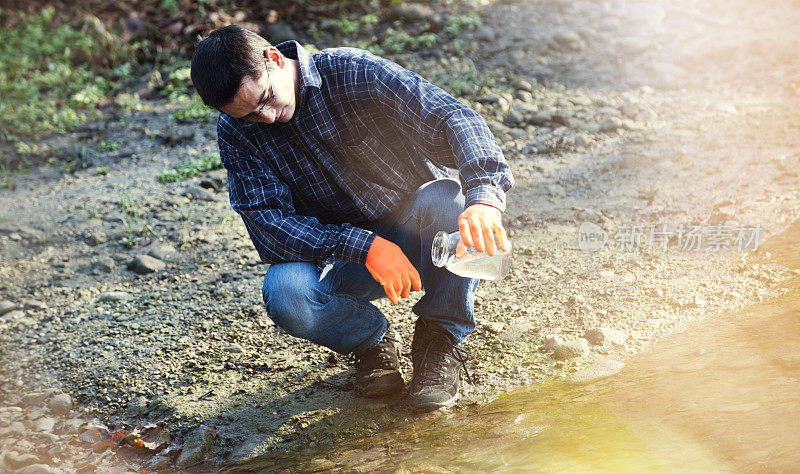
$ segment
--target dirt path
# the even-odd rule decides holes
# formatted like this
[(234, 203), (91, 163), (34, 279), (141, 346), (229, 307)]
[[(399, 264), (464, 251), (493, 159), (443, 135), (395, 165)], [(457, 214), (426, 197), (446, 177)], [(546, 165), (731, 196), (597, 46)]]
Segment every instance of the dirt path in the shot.
[[(479, 286), (477, 309), (479, 328), (466, 344), (474, 357), (469, 368), (478, 382), (467, 390), (463, 407), (490, 399), (495, 393), (549, 377), (579, 374), (594, 362), (610, 368), (697, 317), (725, 317), (726, 312), (767, 297), (790, 271), (764, 262), (759, 252), (696, 252), (684, 250), (688, 237), (674, 233), (681, 225), (711, 239), (714, 231), (735, 248), (735, 233), (763, 229), (762, 239), (789, 226), (800, 207), (798, 192), (800, 72), (793, 55), (798, 50), (800, 9), (787, 5), (756, 6), (743, 2), (704, 2), (688, 7), (678, 2), (526, 2), (497, 2), (482, 8), (484, 26), (470, 38), (479, 45), (470, 59), (482, 74), (505, 78), (499, 94), (482, 96), (471, 102), (487, 119), (500, 141), (516, 177), (505, 219), (515, 244), (514, 268), (508, 278)], [(175, 184), (160, 184), (155, 177), (164, 168), (215, 151), (213, 123), (179, 124), (158, 104), (121, 122), (110, 120), (85, 131), (123, 144), (119, 152), (95, 157), (109, 172), (100, 176), (91, 168), (68, 175), (47, 168), (19, 178), (16, 190), (0, 190), (0, 299), (18, 308), (0, 315), (1, 382), (0, 431), (4, 452), (30, 450), (43, 458), (59, 454), (40, 446), (31, 426), (49, 413), (39, 408), (53, 397), (52, 388), (68, 393), (80, 408), (70, 413), (78, 419), (96, 416), (106, 424), (161, 420), (175, 434), (188, 435), (202, 423), (218, 430), (212, 455), (224, 462), (302, 445), (333, 443), (412, 416), (396, 400), (364, 401), (350, 395), (352, 369), (329, 352), (287, 337), (262, 312), (259, 288), (265, 269), (259, 262), (241, 223), (228, 206), (223, 171)], [(407, 55), (397, 59), (435, 81), (458, 61)], [(599, 252), (585, 253), (578, 247), (578, 228), (589, 221), (607, 233), (609, 240)], [(391, 308), (385, 300), (378, 304), (410, 342), (413, 299)], [(166, 264), (163, 270), (141, 275), (126, 268), (136, 256), (150, 253)], [(60, 417), (49, 432), (60, 441), (83, 432)], [(665, 251), (647, 246), (651, 228), (673, 232)], [(642, 235), (625, 249), (615, 248), (636, 224)], [(28, 413), (20, 433), (8, 429), (21, 416), (14, 406)]]

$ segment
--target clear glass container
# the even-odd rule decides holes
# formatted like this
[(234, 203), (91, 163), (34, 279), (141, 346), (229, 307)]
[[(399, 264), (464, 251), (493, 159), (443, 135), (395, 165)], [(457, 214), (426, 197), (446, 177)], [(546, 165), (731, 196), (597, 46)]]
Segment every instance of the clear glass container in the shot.
[(440, 230), (436, 235), (433, 241), (431, 252), (433, 264), (439, 267), (444, 267), (453, 273), (463, 277), (491, 280), (504, 278), (510, 269), (512, 256), (510, 242), (508, 251), (503, 252), (498, 247), (494, 256), (490, 256), (485, 252), (478, 252), (472, 247), (468, 247), (465, 253), (459, 257), (456, 256), (456, 249), (461, 236), (459, 232), (449, 233)]

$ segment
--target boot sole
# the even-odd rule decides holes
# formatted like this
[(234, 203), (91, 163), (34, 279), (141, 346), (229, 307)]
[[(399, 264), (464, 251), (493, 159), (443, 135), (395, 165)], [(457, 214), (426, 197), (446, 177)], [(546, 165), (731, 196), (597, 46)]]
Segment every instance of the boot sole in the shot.
[(415, 412), (424, 412), (433, 411), (438, 409), (450, 407), (455, 405), (460, 397), (460, 393), (456, 393), (452, 398), (442, 402), (424, 403), (417, 403), (413, 398), (409, 397), (409, 403)]
[(369, 381), (357, 383), (355, 389), (355, 393), (359, 396), (367, 398), (383, 397), (399, 393), (404, 385), (404, 381), (400, 372), (392, 370), (386, 370), (382, 371), (375, 371), (379, 373), (372, 375)]

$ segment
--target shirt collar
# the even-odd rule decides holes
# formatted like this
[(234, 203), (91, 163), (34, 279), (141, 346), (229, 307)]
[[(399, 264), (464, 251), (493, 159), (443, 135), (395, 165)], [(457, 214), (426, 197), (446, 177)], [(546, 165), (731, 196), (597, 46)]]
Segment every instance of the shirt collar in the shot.
[(301, 45), (296, 41), (291, 40), (281, 43), (275, 47), (288, 58), (297, 60), (299, 64), (302, 82), (301, 87), (309, 86), (319, 88), (321, 87), (322, 79), (320, 74), (314, 62), (311, 54)]

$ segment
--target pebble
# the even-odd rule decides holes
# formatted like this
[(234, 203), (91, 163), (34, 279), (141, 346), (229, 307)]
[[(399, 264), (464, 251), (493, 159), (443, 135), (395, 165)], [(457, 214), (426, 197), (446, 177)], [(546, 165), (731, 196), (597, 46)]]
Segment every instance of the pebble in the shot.
[(124, 291), (112, 291), (110, 292), (106, 292), (100, 295), (97, 301), (104, 302), (113, 302), (126, 301), (130, 300), (134, 298), (131, 294)]
[(106, 256), (101, 256), (94, 260), (91, 265), (92, 269), (96, 270), (103, 273), (109, 273), (113, 272), (116, 268), (116, 264), (115, 260), (110, 257)]
[(186, 467), (203, 461), (208, 453), (212, 450), (214, 443), (213, 435), (207, 430), (202, 428), (197, 428), (184, 440), (183, 448), (175, 464), (180, 467)]
[(585, 48), (585, 43), (581, 37), (577, 32), (570, 30), (561, 30), (554, 33), (552, 37), (556, 44), (564, 48), (570, 49), (574, 51), (579, 51)]
[(565, 341), (557, 346), (553, 352), (553, 357), (557, 360), (565, 360), (581, 356), (589, 353), (590, 349), (588, 341), (583, 338), (577, 338), (579, 339)]
[(5, 313), (2, 317), (3, 320), (8, 321), (17, 321), (25, 317), (25, 312), (18, 310), (12, 310), (12, 311)]
[(15, 451), (11, 451), (5, 454), (5, 461), (7, 465), (13, 469), (20, 469), (26, 466), (33, 465), (41, 462), (40, 458), (36, 455), (27, 453), (25, 454), (21, 454)]
[(392, 13), (394, 16), (402, 20), (411, 22), (418, 21), (432, 21), (435, 15), (434, 11), (429, 5), (418, 3), (399, 3), (393, 8)]
[(32, 426), (32, 430), (38, 432), (52, 432), (54, 428), (56, 421), (54, 418), (48, 417), (43, 417), (38, 419), (34, 422)]
[(609, 344), (623, 345), (627, 337), (625, 333), (608, 327), (602, 327), (600, 328), (590, 329), (584, 332), (584, 338), (591, 344), (597, 346)]
[(48, 305), (41, 301), (31, 299), (23, 301), (23, 306), (25, 309), (42, 310), (48, 310)]
[(127, 412), (129, 416), (133, 417), (137, 417), (143, 415), (147, 412), (148, 400), (145, 396), (136, 396), (129, 401), (127, 405)]
[(609, 117), (600, 122), (600, 131), (607, 132), (615, 131), (622, 127), (623, 125), (622, 121), (616, 117)]
[(166, 266), (164, 262), (148, 255), (137, 255), (128, 265), (128, 269), (140, 274), (145, 274), (157, 272), (163, 270)]
[(48, 394), (38, 392), (36, 393), (28, 393), (22, 396), (22, 402), (28, 406), (35, 406), (40, 404), (44, 401)]
[(206, 201), (215, 201), (216, 197), (212, 193), (205, 189), (199, 186), (189, 185), (184, 188), (181, 192), (182, 195), (195, 199)]
[(161, 244), (155, 244), (148, 249), (147, 255), (162, 261), (168, 261), (177, 251), (174, 246), (169, 244), (163, 243)]
[(50, 474), (54, 472), (53, 468), (46, 464), (33, 464), (19, 470), (17, 474)]
[(69, 413), (72, 408), (73, 402), (71, 396), (67, 394), (62, 393), (54, 396), (50, 401), (48, 405), (51, 413), (55, 415), (65, 415)]
[(544, 348), (547, 352), (552, 352), (560, 345), (564, 343), (563, 338), (557, 335), (548, 335), (545, 337)]
[(498, 338), (507, 343), (516, 341), (522, 338), (525, 334), (535, 330), (535, 326), (530, 323), (518, 323), (510, 326), (498, 335)]
[(531, 83), (525, 80), (519, 79), (518, 79), (514, 81), (513, 86), (516, 89), (520, 91), (529, 92), (529, 93), (533, 91), (533, 88)]
[(624, 366), (623, 362), (612, 359), (603, 359), (587, 366), (583, 367), (577, 372), (566, 377), (566, 381), (572, 383), (583, 383), (600, 378), (609, 376), (619, 372)]
[(244, 352), (243, 348), (238, 344), (235, 343), (225, 347), (223, 350), (224, 352), (233, 353), (240, 353)]
[(89, 233), (86, 238), (86, 242), (91, 246), (97, 246), (102, 244), (107, 241), (107, 236), (104, 232), (100, 231)]
[(18, 305), (10, 301), (0, 301), (0, 315), (3, 315), (17, 309), (19, 309)]

